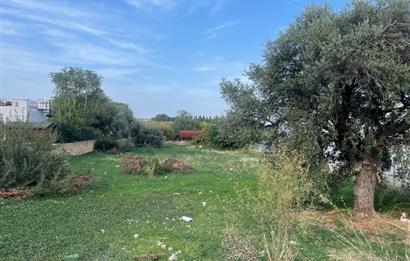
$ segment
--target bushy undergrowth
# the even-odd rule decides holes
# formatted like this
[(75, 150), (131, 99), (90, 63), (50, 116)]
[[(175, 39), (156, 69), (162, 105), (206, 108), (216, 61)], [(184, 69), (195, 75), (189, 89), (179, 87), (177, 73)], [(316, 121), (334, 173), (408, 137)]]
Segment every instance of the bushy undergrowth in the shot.
[(28, 126), (21, 124), (17, 124), (12, 126), (0, 126), (0, 188), (31, 187), (35, 187), (45, 189), (53, 186), (65, 177), (70, 174), (70, 169), (65, 156), (61, 154), (53, 153), (54, 148), (53, 145), (56, 139), (55, 133), (35, 131)]
[(117, 140), (113, 137), (109, 136), (102, 136), (96, 140), (96, 142), (94, 146), (95, 150), (105, 152), (110, 150), (114, 150), (119, 148), (119, 144)]
[[(266, 161), (259, 174), (259, 181), (256, 193), (246, 192), (239, 193), (245, 195), (242, 199), (242, 205), (248, 210), (247, 221), (244, 221), (244, 216), (238, 217), (238, 223), (227, 229), (229, 237), (236, 238), (237, 242), (236, 244), (225, 244), (226, 256), (227, 260), (260, 260), (260, 258), (268, 260), (294, 260), (298, 255), (295, 247), (296, 241), (296, 230), (302, 231), (306, 228), (300, 225), (297, 218), (300, 212), (318, 191), (308, 172), (304, 158), (299, 153), (288, 151), (285, 146), (273, 151), (271, 155), (267, 157)], [(250, 220), (255, 223), (254, 235), (244, 234), (240, 229), (242, 222), (250, 222)], [(244, 253), (238, 256), (237, 250), (246, 248), (253, 251)], [(242, 244), (238, 249), (237, 244)]]
[(193, 139), (193, 143), (198, 145), (199, 144), (208, 146), (219, 149), (239, 149), (244, 147), (250, 144), (250, 141), (242, 137), (236, 132), (232, 132), (224, 128), (222, 120), (221, 119), (220, 124), (212, 123), (205, 122), (201, 124), (201, 134)]
[(182, 161), (170, 157), (162, 161), (159, 160), (157, 156), (153, 155), (148, 157), (136, 156), (129, 154), (125, 154), (123, 157), (121, 166), (124, 173), (128, 174), (139, 175), (148, 175), (149, 177), (153, 177), (156, 175), (163, 174), (175, 171), (183, 172), (188, 171), (192, 169), (189, 165)]
[(165, 138), (160, 128), (151, 126), (145, 126), (143, 125), (138, 132), (133, 135), (133, 140), (136, 147), (147, 146), (151, 146), (156, 148), (160, 148), (163, 145)]

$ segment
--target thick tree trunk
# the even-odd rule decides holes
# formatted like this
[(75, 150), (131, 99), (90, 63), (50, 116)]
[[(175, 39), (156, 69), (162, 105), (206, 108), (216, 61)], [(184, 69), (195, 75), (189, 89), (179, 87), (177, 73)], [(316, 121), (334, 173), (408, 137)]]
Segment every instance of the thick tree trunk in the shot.
[(379, 169), (379, 166), (375, 160), (363, 160), (360, 162), (355, 164), (356, 170), (357, 171), (355, 187), (354, 191), (355, 199), (354, 210), (357, 217), (371, 217), (375, 215), (374, 202), (374, 196), (375, 190), (377, 183), (377, 173)]

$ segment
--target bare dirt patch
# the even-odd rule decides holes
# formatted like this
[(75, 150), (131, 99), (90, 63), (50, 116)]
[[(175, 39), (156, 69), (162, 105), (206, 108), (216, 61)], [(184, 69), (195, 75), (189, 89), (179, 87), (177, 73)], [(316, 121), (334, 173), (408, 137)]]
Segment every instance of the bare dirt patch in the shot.
[(343, 226), (352, 230), (359, 230), (368, 233), (378, 233), (383, 232), (406, 234), (410, 235), (410, 230), (409, 223), (401, 222), (398, 217), (394, 217), (384, 214), (379, 214), (373, 218), (369, 218), (357, 219), (348, 213), (339, 210), (323, 211), (318, 211), (308, 210), (301, 213), (301, 221), (320, 226), (324, 227), (328, 229), (333, 229), (337, 228), (338, 223), (343, 225)]

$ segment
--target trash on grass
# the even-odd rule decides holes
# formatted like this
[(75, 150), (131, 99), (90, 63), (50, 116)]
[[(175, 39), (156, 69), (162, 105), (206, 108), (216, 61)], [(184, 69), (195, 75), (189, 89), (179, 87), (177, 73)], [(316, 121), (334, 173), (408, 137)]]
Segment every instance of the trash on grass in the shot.
[(177, 261), (178, 259), (177, 254), (178, 256), (178, 252), (174, 252), (169, 258), (168, 260), (171, 261)]
[(182, 220), (186, 222), (190, 222), (194, 220), (190, 217), (186, 216), (182, 216), (181, 219)]
[(78, 259), (79, 258), (79, 254), (77, 252), (76, 254), (68, 255), (64, 256), (63, 259), (66, 260), (71, 260)]

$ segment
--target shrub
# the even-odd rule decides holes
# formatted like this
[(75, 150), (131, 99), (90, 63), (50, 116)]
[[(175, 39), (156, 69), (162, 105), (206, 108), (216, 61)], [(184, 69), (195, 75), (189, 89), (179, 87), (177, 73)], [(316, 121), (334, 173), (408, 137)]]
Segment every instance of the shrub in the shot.
[(163, 133), (167, 141), (168, 140), (174, 140), (175, 136), (175, 132), (170, 123), (162, 122), (160, 122), (159, 125), (159, 127)]
[(69, 166), (64, 155), (53, 152), (54, 148), (53, 144), (56, 139), (56, 134), (49, 132), (43, 132), (35, 131), (28, 126), (23, 124), (19, 124), (11, 126), (0, 125), (0, 136), (2, 139), (0, 143), (0, 152), (2, 155), (0, 158), (0, 188), (31, 187), (36, 186), (40, 188), (47, 188), (61, 180), (70, 173)]
[(159, 161), (158, 157), (154, 156), (146, 157), (145, 158), (140, 156), (139, 157), (128, 154), (125, 154), (123, 157), (121, 166), (123, 171), (127, 174), (142, 175), (148, 175), (149, 177), (153, 177), (159, 174), (163, 174), (175, 171), (184, 172), (191, 170), (193, 168), (184, 162), (171, 157), (168, 158), (161, 162)]
[[(228, 260), (295, 260), (298, 254), (296, 248), (293, 246), (296, 239), (296, 230), (303, 231), (304, 227), (297, 221), (301, 211), (312, 198), (318, 195), (320, 192), (312, 179), (306, 166), (306, 162), (302, 155), (296, 152), (290, 151), (285, 147), (280, 147), (275, 150), (267, 157), (264, 165), (259, 175), (259, 180), (256, 193), (247, 192), (242, 195), (243, 205), (248, 211), (246, 216), (247, 220), (243, 216), (239, 217), (239, 224), (235, 224), (234, 228), (228, 227), (227, 231), (234, 231), (235, 241), (225, 246), (225, 254)], [(240, 228), (244, 222), (251, 222), (254, 226), (253, 235), (241, 235)], [(252, 259), (234, 259), (239, 255), (244, 254), (237, 250), (246, 248), (253, 249), (257, 249), (257, 251), (252, 251)], [(250, 241), (245, 244), (243, 239), (257, 237)], [(255, 253), (263, 253), (263, 258), (258, 257)]]
[(91, 127), (86, 127), (76, 128), (72, 126), (64, 124), (60, 124), (56, 129), (57, 129), (59, 134), (58, 137), (57, 142), (65, 143), (72, 142), (88, 140), (96, 139), (95, 138), (99, 133), (100, 131)]
[(150, 146), (158, 148), (162, 146), (164, 142), (165, 138), (160, 128), (154, 127), (142, 126), (142, 127), (138, 133), (133, 132), (137, 135), (133, 137), (132, 136), (135, 146)]
[(103, 136), (98, 139), (97, 139), (95, 144), (94, 146), (95, 150), (105, 152), (111, 150), (117, 149), (119, 148), (119, 144), (117, 140), (113, 137), (109, 136)]

